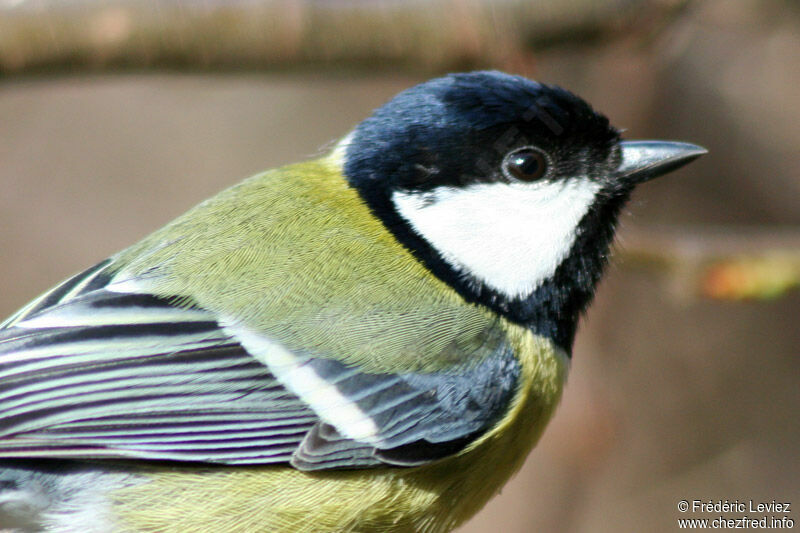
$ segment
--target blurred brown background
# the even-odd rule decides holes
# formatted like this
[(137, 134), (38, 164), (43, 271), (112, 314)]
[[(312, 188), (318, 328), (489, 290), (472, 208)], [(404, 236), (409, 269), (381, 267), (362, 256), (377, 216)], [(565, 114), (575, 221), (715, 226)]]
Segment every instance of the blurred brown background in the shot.
[(560, 410), (519, 475), (461, 532), (596, 531), (673, 531), (681, 517), (716, 518), (713, 514), (679, 513), (679, 500), (774, 500), (793, 503), (789, 518), (800, 521), (800, 425), (798, 421), (800, 350), (800, 127), (800, 9), (796, 2), (759, 0), (690, 2), (610, 2), (601, 7), (589, 2), (386, 2), (330, 1), (202, 2), (107, 3), (0, 0), (0, 303), (3, 317), (61, 279), (132, 243), (211, 194), (259, 170), (314, 156), (398, 91), (441, 72), (489, 67), (516, 72), (572, 89), (610, 117), (631, 138), (681, 139), (709, 147), (709, 156), (638, 191), (622, 221), (617, 256), (580, 330), (569, 381)]

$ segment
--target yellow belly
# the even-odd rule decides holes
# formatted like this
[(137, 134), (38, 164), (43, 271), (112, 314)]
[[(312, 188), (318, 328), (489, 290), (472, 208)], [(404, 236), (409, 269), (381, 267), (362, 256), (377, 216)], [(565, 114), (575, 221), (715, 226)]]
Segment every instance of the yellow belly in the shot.
[(520, 386), (507, 415), (482, 437), (455, 456), (422, 467), (319, 472), (308, 473), (281, 466), (221, 468), (198, 471), (185, 468), (155, 470), (145, 475), (146, 482), (119, 490), (110, 495), (120, 531), (177, 533), (206, 532), (252, 533), (257, 532), (315, 533), (326, 532), (417, 532), (432, 533), (449, 531), (473, 516), (492, 497), (519, 468), (540, 435), (559, 400), (568, 365), (566, 355), (547, 341), (516, 325), (507, 325), (507, 333), (522, 366)]

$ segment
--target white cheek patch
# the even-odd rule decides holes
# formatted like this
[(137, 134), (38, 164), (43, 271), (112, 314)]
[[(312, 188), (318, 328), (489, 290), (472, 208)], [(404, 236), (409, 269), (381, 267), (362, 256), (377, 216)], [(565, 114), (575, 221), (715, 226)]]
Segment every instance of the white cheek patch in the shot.
[(395, 192), (392, 197), (398, 213), (456, 269), (474, 276), (490, 287), (509, 297), (526, 297), (552, 274), (569, 253), (576, 236), (576, 228), (593, 203), (602, 185), (584, 178), (552, 182), (475, 184), (463, 188), (443, 186), (428, 192)]

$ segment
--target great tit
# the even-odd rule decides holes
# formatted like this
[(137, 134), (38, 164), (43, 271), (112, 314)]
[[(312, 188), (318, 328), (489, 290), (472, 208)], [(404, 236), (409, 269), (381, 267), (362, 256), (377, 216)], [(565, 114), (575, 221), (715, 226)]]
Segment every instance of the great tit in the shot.
[(561, 395), (579, 316), (588, 305), (606, 263), (619, 211), (636, 185), (681, 166), (706, 152), (701, 147), (680, 142), (624, 141), (604, 117), (568, 90), (493, 71), (447, 75), (408, 89), (375, 111), (324, 157), (258, 174), (216, 195), (129, 248), (72, 277), (27, 305), (0, 325), (0, 527), (65, 532), (445, 532), (475, 514), (517, 470), (541, 434)]

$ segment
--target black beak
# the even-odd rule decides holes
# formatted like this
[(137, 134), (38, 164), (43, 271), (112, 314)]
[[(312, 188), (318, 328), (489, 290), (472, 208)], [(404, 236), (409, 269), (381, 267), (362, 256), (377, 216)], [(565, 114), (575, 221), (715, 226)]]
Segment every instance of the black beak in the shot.
[(620, 143), (622, 158), (621, 163), (617, 170), (618, 179), (626, 183), (632, 185), (644, 182), (677, 169), (707, 153), (706, 149), (696, 145), (682, 142), (656, 141), (624, 141)]

